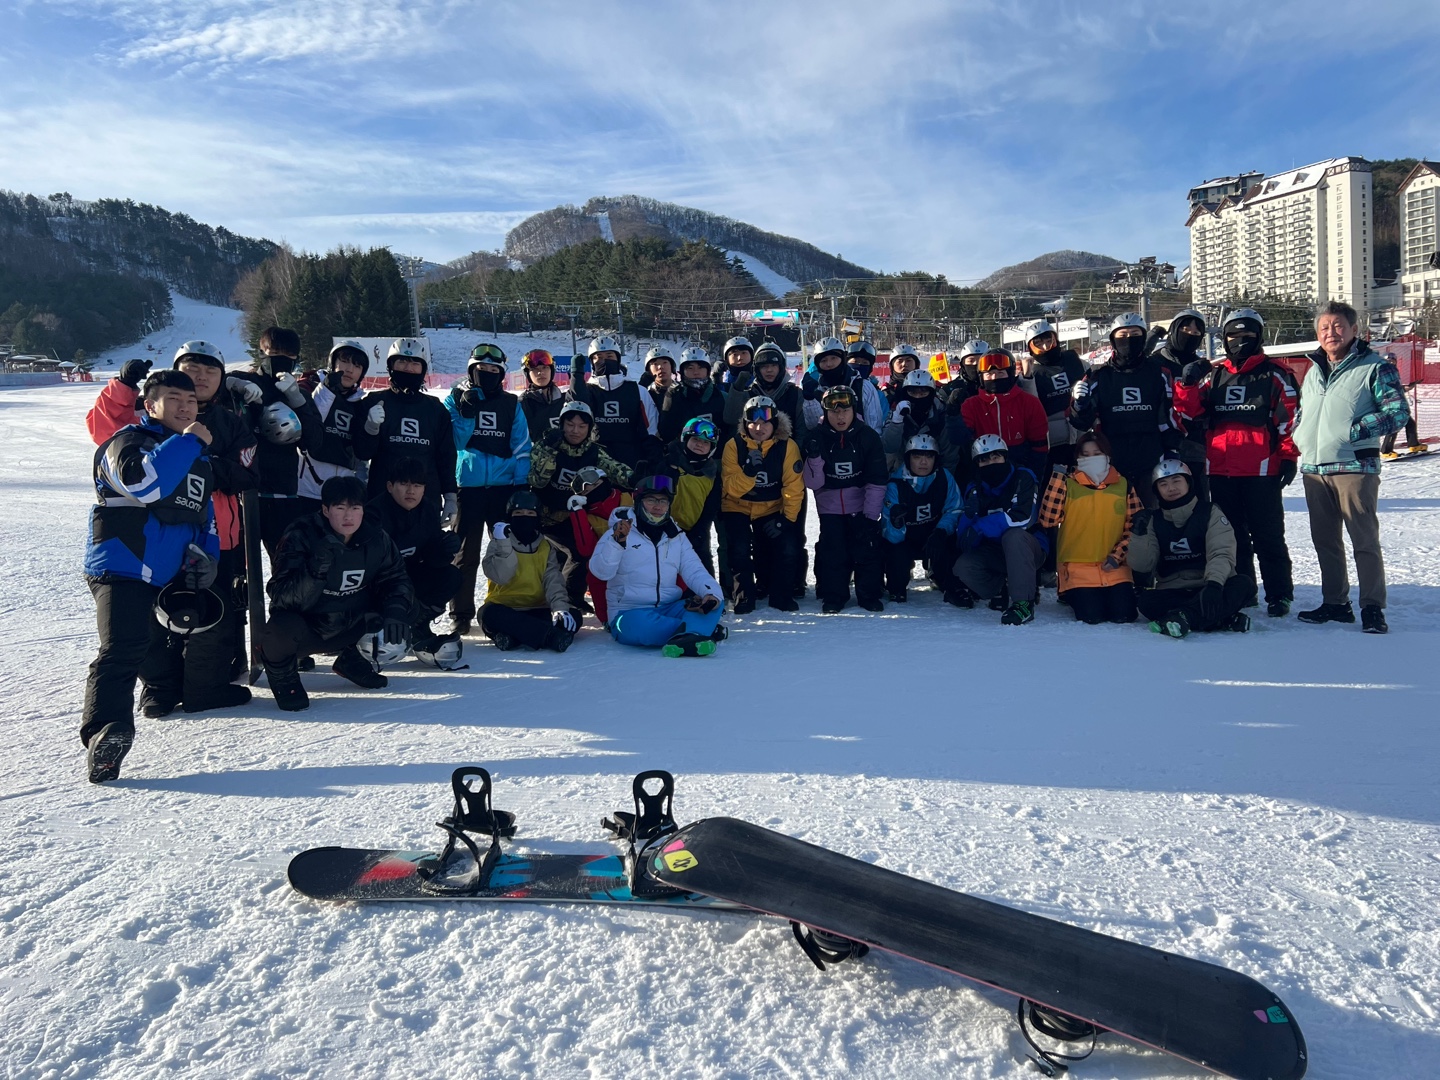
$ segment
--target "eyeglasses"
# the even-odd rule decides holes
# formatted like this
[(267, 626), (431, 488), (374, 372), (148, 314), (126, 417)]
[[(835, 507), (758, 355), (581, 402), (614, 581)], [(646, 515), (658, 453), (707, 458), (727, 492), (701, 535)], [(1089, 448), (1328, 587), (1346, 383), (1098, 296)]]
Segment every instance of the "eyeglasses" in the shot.
[(992, 370), (1009, 370), (1013, 365), (1012, 359), (1008, 353), (1002, 352), (988, 352), (979, 357), (978, 366), (981, 373)]
[(494, 361), (503, 365), (506, 361), (506, 356), (504, 352), (499, 346), (491, 344), (483, 344), (475, 346), (470, 356), (471, 361)]
[(546, 366), (554, 367), (554, 358), (547, 350), (537, 349), (526, 353), (523, 359), (524, 366), (532, 368)]
[(776, 410), (768, 406), (761, 406), (748, 410), (745, 414), (745, 418), (747, 422), (774, 422), (776, 415)]

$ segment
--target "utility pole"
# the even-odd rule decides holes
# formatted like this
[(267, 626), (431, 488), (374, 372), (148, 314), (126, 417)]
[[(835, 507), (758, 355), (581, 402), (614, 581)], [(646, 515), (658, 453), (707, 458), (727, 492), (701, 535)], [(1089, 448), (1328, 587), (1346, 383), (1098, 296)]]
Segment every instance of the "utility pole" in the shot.
[(1137, 295), (1139, 300), (1140, 314), (1148, 326), (1150, 321), (1150, 298), (1153, 293), (1177, 290), (1174, 265), (1168, 263), (1160, 264), (1154, 256), (1142, 257), (1136, 264), (1128, 264), (1115, 272), (1106, 287), (1107, 293)]
[(407, 287), (410, 312), (410, 324), (409, 336), (419, 336), (420, 326), (420, 319), (418, 301), (418, 284), (424, 273), (422, 259), (417, 256), (393, 255)]
[(533, 324), (531, 318), (531, 306), (537, 303), (537, 298), (530, 296), (524, 296), (519, 299), (525, 309), (527, 330), (527, 336), (533, 336)]
[(576, 331), (576, 325), (577, 319), (581, 311), (580, 305), (574, 304), (566, 304), (562, 309), (565, 315), (569, 318), (570, 324), (570, 331), (572, 347), (572, 357), (576, 354), (577, 350)]
[(848, 287), (842, 284), (831, 284), (827, 282), (821, 285), (821, 289), (811, 298), (819, 300), (828, 300), (830, 305), (831, 336), (839, 337), (838, 322), (838, 300), (848, 296)]
[(617, 322), (617, 334), (619, 338), (623, 354), (624, 338), (623, 315), (622, 305), (630, 301), (628, 292), (622, 291), (607, 291), (607, 300), (614, 305)]
[(492, 336), (498, 338), (498, 329), (496, 317), (496, 306), (495, 299), (487, 295), (481, 298), (481, 303), (487, 307), (491, 315), (492, 327)]

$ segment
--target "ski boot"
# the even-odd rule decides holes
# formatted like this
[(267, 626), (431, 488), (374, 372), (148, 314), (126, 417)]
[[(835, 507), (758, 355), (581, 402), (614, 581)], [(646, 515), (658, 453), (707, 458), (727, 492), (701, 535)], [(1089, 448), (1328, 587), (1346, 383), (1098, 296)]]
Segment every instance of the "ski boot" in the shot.
[(988, 602), (988, 606), (990, 610), (998, 612), (1005, 612), (1010, 606), (1010, 601), (1008, 591), (1008, 585), (1005, 585), (998, 596), (991, 598)]
[(1187, 637), (1191, 630), (1187, 616), (1181, 611), (1175, 611), (1168, 614), (1161, 620), (1151, 621), (1148, 625), (1149, 630), (1154, 633), (1163, 634), (1176, 639)]
[(1248, 633), (1251, 627), (1251, 621), (1248, 615), (1241, 612), (1234, 616), (1219, 628), (1227, 632), (1240, 633)]
[(828, 965), (832, 966), (848, 959), (860, 959), (868, 953), (869, 947), (865, 944), (805, 925), (792, 920), (790, 924), (794, 938), (801, 949), (820, 971), (825, 971)]
[(1283, 618), (1289, 615), (1293, 601), (1288, 598), (1277, 599), (1267, 602), (1267, 615), (1271, 618)]
[(958, 586), (945, 592), (943, 598), (945, 603), (961, 609), (974, 609), (974, 598), (968, 589), (963, 586)]
[(301, 711), (307, 709), (309, 705), (308, 696), (301, 682), (294, 658), (282, 665), (265, 662), (264, 667), (271, 692), (278, 707), (283, 711)]
[(683, 631), (671, 637), (664, 645), (662, 651), (663, 655), (671, 658), (708, 656), (716, 651), (716, 643), (711, 637)]
[(87, 747), (87, 765), (89, 782), (98, 784), (118, 779), (121, 764), (131, 748), (134, 737), (134, 727), (120, 723), (110, 723), (92, 736)]
[(351, 646), (341, 650), (332, 666), (332, 672), (363, 688), (370, 689), (380, 689), (388, 686), (388, 678), (377, 671), (373, 665), (361, 655), (356, 647)]
[(1023, 625), (1034, 621), (1034, 602), (1020, 600), (1010, 605), (1004, 612), (1001, 619), (1002, 625)]

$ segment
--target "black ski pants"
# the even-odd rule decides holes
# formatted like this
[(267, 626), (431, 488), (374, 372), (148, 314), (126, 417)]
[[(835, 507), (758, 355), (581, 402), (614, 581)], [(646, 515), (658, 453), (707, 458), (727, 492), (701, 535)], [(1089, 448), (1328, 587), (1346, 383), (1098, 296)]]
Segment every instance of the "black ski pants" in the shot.
[(418, 629), (427, 630), (431, 621), (444, 611), (446, 604), (456, 597), (462, 575), (461, 569), (447, 563), (436, 564), (422, 563), (412, 568), (409, 575), (414, 593), (410, 621)]
[(1141, 589), (1136, 591), (1136, 601), (1139, 612), (1148, 620), (1159, 620), (1174, 611), (1183, 611), (1192, 630), (1209, 631), (1221, 627), (1255, 599), (1255, 582), (1251, 579), (1238, 574), (1231, 576), (1218, 590), (1208, 587), (1156, 589)]
[(1294, 594), (1291, 562), (1285, 537), (1282, 485), (1279, 476), (1255, 477), (1211, 476), (1211, 489), (1214, 505), (1222, 511), (1233, 527), (1237, 539), (1235, 572), (1257, 582), (1255, 566), (1257, 557), (1266, 601), (1293, 600)]
[(470, 622), (474, 620), (476, 584), (488, 527), (505, 520), (508, 501), (519, 488), (513, 485), (487, 487), (460, 487), (457, 500), (457, 530), (461, 540), (458, 579), (452, 589), (453, 598), (450, 602), (451, 614), (458, 621)]
[(135, 579), (86, 579), (96, 603), (96, 621), (100, 647), (87, 675), (79, 736), (85, 746), (93, 735), (112, 722), (134, 729), (134, 691), (137, 678), (164, 680), (172, 661), (165, 644), (169, 634), (154, 617), (154, 603), (160, 588)]
[[(1418, 435), (1418, 426), (1412, 407), (1410, 419), (1406, 421), (1404, 428), (1407, 447), (1415, 447), (1421, 445)], [(1383, 437), (1381, 448), (1381, 453), (1393, 453), (1398, 433), (1392, 432)]]
[(301, 612), (284, 610), (271, 612), (262, 633), (262, 656), (267, 666), (282, 667), (302, 656), (318, 653), (338, 653), (354, 645), (365, 633), (380, 631), (383, 621), (379, 613), (369, 613), (345, 630), (327, 638), (319, 634)]
[(188, 708), (202, 708), (213, 700), (220, 688), (230, 683), (236, 674), (234, 664), (243, 641), (241, 611), (233, 584), (240, 558), (238, 549), (220, 552), (217, 578), (212, 590), (222, 601), (224, 615), (213, 629), (191, 635), (162, 634), (156, 655), (147, 658), (141, 677), (147, 688), (159, 699), (181, 702)]
[(942, 592), (950, 592), (957, 584), (953, 571), (954, 553), (953, 535), (935, 529), (934, 524), (907, 526), (904, 538), (898, 543), (882, 540), (885, 586), (890, 594), (903, 594), (907, 591), (915, 562), (920, 560), (923, 568)]
[(857, 601), (866, 602), (880, 601), (883, 585), (883, 558), (881, 552), (880, 524), (860, 515), (823, 514), (819, 514), (820, 534), (816, 545), (815, 564), (817, 596), (826, 604), (843, 605), (850, 597), (850, 583), (853, 576)]
[(309, 510), (309, 500), (303, 500), (296, 497), (280, 497), (261, 494), (259, 498), (261, 539), (265, 550), (273, 562), (278, 545), (283, 534), (290, 524)]
[(489, 639), (498, 633), (507, 635), (519, 643), (537, 650), (545, 648), (553, 625), (551, 612), (546, 608), (516, 609), (500, 604), (485, 603), (480, 607), (479, 620), (482, 630)]
[[(745, 513), (727, 512), (721, 516), (726, 533), (730, 567), (732, 575), (731, 592), (733, 603), (737, 604), (746, 599), (754, 603), (758, 593), (757, 579), (771, 585), (766, 592), (771, 606), (793, 611), (794, 598), (780, 583), (793, 582), (800, 543), (799, 525), (785, 521), (781, 513), (754, 520)], [(765, 534), (766, 522), (780, 520), (782, 531), (778, 538), (772, 539)]]
[(1138, 617), (1134, 586), (1129, 582), (1122, 582), (1107, 586), (1068, 589), (1061, 599), (1070, 606), (1076, 620), (1095, 625), (1107, 622), (1118, 623), (1131, 623)]

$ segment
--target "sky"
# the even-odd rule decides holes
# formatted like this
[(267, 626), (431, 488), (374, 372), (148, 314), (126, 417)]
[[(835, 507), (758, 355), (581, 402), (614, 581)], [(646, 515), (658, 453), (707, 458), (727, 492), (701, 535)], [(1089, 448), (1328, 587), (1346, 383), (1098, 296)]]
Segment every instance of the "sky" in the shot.
[(504, 232), (531, 213), (598, 195), (638, 194), (716, 212), (803, 240), (878, 271), (925, 270), (964, 284), (1005, 265), (1063, 247), (1188, 264), (1186, 189), (1206, 179), (1252, 169), (1272, 173), (1335, 156), (1440, 158), (1440, 73), (1415, 44), (1440, 39), (1440, 4), (1432, 0), (1194, 0), (1183, 5), (1123, 0), (901, 0), (895, 3), (644, 3), (462, 2), (458, 0), (0, 0), (0, 189), (133, 199), (308, 250), (381, 244), (440, 262), (503, 244)]

